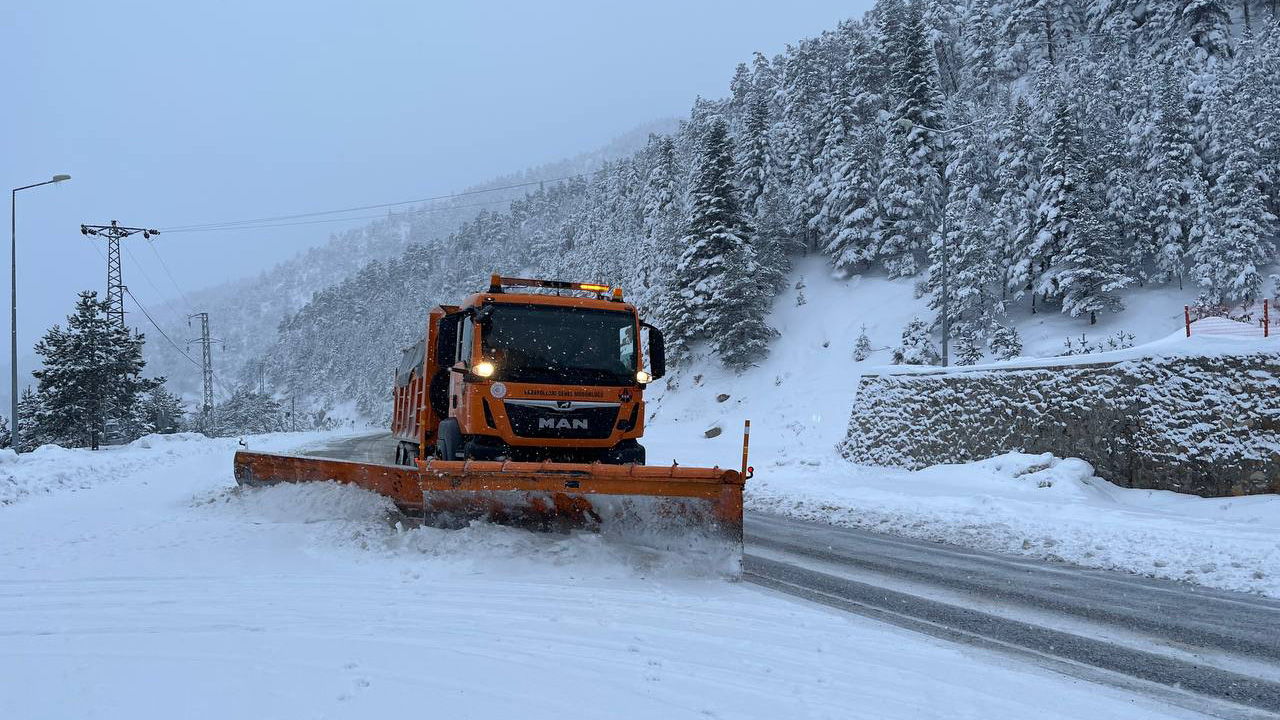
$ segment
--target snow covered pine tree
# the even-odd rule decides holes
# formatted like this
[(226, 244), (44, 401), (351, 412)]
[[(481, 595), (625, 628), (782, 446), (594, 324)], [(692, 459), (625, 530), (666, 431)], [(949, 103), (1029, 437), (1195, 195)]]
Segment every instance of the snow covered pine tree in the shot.
[(686, 343), (705, 338), (725, 364), (734, 369), (744, 369), (767, 354), (769, 340), (776, 332), (763, 321), (771, 298), (757, 279), (757, 261), (752, 241), (752, 229), (741, 212), (736, 189), (733, 184), (733, 164), (727, 124), (721, 119), (714, 119), (703, 140), (703, 150), (692, 194), (692, 210), (684, 243), (685, 247), (675, 271), (680, 295), (685, 301), (684, 313), (675, 319), (670, 331)]
[(893, 364), (930, 365), (938, 364), (940, 357), (932, 344), (927, 323), (919, 317), (914, 317), (903, 330), (901, 345), (893, 350), (892, 357)]
[(126, 441), (150, 430), (149, 426), (140, 427), (135, 420), (141, 395), (163, 384), (163, 379), (147, 379), (139, 376), (145, 364), (142, 354), (144, 338), (109, 320), (106, 314), (108, 303), (98, 300), (96, 291), (80, 292), (73, 315), (68, 316), (66, 330), (55, 324), (37, 344), (34, 350), (43, 358), (42, 368), (33, 372), (39, 384), (38, 395), (43, 407), (36, 419), (37, 432), (49, 441), (72, 447), (96, 447), (105, 439), (109, 425), (120, 427)]

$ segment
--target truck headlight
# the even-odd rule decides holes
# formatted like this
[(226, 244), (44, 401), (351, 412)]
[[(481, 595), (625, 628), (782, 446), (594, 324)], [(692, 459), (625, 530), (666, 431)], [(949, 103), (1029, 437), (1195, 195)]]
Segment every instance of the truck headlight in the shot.
[(487, 361), (481, 361), (473, 367), (472, 371), (476, 375), (483, 378), (487, 378), (493, 375), (496, 369), (494, 363)]
[(645, 371), (641, 370), (636, 373), (636, 379), (639, 383), (646, 384), (652, 381), (652, 377), (651, 374)]

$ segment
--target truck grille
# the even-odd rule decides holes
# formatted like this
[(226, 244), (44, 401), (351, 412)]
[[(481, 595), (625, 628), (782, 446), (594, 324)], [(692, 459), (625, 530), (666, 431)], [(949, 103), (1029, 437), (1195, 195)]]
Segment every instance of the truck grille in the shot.
[(604, 439), (609, 437), (617, 421), (619, 406), (615, 405), (561, 409), (550, 403), (531, 404), (507, 402), (505, 408), (514, 434), (521, 437), (537, 438), (590, 439)]

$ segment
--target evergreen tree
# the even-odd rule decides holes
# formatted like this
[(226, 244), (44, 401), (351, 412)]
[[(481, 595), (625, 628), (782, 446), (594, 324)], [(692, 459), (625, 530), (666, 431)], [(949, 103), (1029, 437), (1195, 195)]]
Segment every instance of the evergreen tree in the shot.
[(1014, 300), (1031, 288), (1037, 261), (1033, 253), (1036, 230), (1036, 202), (1040, 189), (1038, 172), (1041, 162), (1040, 151), (1032, 131), (1032, 109), (1025, 98), (1019, 98), (997, 136), (1002, 145), (997, 160), (998, 167), (996, 185), (997, 198), (992, 220), (992, 236), (1001, 239), (1000, 262), (1003, 269), (1002, 298), (1008, 292)]
[(787, 226), (783, 205), (778, 198), (779, 184), (770, 181), (769, 115), (770, 99), (775, 91), (775, 80), (764, 56), (757, 53), (747, 117), (744, 121), (742, 141), (746, 146), (738, 148), (738, 155), (744, 159), (745, 165), (735, 167), (743, 195), (742, 213), (753, 229), (752, 242), (759, 267), (758, 281), (764, 293), (773, 294), (785, 287), (791, 267), (790, 255), (799, 250)]
[(1158, 147), (1148, 170), (1156, 179), (1150, 210), (1151, 226), (1154, 232), (1151, 252), (1158, 278), (1164, 283), (1176, 278), (1181, 281), (1187, 253), (1194, 242), (1198, 240), (1204, 223), (1204, 190), (1194, 163), (1195, 151), (1188, 133), (1190, 116), (1185, 104), (1185, 92), (1172, 71), (1167, 71), (1161, 76), (1159, 93)]
[(1224, 0), (1181, 0), (1181, 18), (1191, 44), (1196, 50), (1195, 59), (1201, 62), (1209, 62), (1229, 58), (1232, 54), (1231, 34), (1230, 30), (1231, 19), (1227, 4)]
[(241, 386), (234, 391), (232, 395), (214, 409), (214, 425), (211, 432), (215, 436), (229, 436), (273, 432), (284, 430), (280, 405), (270, 394), (256, 391), (249, 386)]
[(670, 315), (664, 308), (664, 302), (670, 296), (669, 285), (674, 273), (675, 261), (679, 253), (679, 240), (682, 229), (684, 210), (680, 195), (674, 142), (668, 135), (650, 140), (650, 165), (643, 189), (642, 231), (643, 241), (639, 262), (638, 293), (642, 307), (650, 308), (665, 319)]
[(179, 432), (183, 426), (184, 409), (180, 398), (170, 392), (162, 386), (157, 386), (147, 393), (141, 405), (141, 413), (150, 424), (154, 432), (164, 434)]
[(1274, 240), (1276, 217), (1268, 212), (1258, 186), (1259, 153), (1240, 118), (1230, 113), (1230, 105), (1224, 103), (1220, 125), (1223, 129), (1224, 159), (1210, 195), (1214, 210), (1212, 229), (1195, 249), (1193, 274), (1205, 289), (1208, 302), (1250, 301), (1262, 296), (1262, 269), (1275, 261), (1277, 249)]
[(853, 355), (855, 361), (860, 362), (865, 361), (872, 353), (873, 349), (864, 324), (861, 327), (860, 333), (855, 342)]
[(877, 244), (876, 221), (879, 214), (875, 165), (879, 150), (871, 132), (861, 132), (838, 159), (833, 174), (833, 189), (825, 198), (824, 215), (832, 219), (829, 238), (823, 249), (831, 258), (832, 264), (846, 274), (867, 268), (875, 261), (878, 250)]
[(727, 125), (723, 120), (715, 120), (706, 133), (702, 158), (692, 192), (693, 205), (682, 255), (675, 270), (677, 286), (684, 301), (684, 313), (674, 322), (671, 333), (677, 349), (699, 338), (707, 339), (725, 364), (736, 369), (742, 369), (765, 356), (769, 339), (775, 332), (763, 322), (770, 297), (763, 292), (756, 277), (759, 269), (752, 243), (752, 229), (743, 216), (733, 182), (733, 165)]
[(991, 0), (974, 0), (965, 19), (965, 65), (969, 90), (977, 100), (988, 101), (994, 98), (1002, 79), (998, 64), (997, 30)]
[(41, 430), (61, 444), (76, 447), (96, 447), (105, 438), (109, 425), (120, 427), (126, 440), (136, 437), (133, 420), (141, 395), (162, 383), (163, 379), (143, 379), (140, 374), (145, 365), (142, 354), (143, 336), (111, 322), (106, 315), (108, 303), (98, 301), (96, 291), (81, 292), (73, 314), (69, 316), (65, 331), (55, 324), (34, 348), (43, 360), (43, 367), (33, 373), (39, 383), (39, 394), (44, 405), (44, 415)]
[(1028, 254), (1033, 280), (1033, 289), (1047, 297), (1058, 294), (1057, 276), (1049, 270), (1064, 247), (1077, 245), (1078, 226), (1084, 206), (1081, 196), (1081, 186), (1085, 179), (1079, 131), (1070, 106), (1060, 98), (1055, 103), (1051, 136), (1041, 175), (1040, 203), (1035, 220), (1036, 233)]
[(0, 449), (8, 448), (12, 443), (12, 434), (9, 423), (8, 418), (0, 415)]
[(1109, 222), (1101, 208), (1101, 200), (1095, 197), (1095, 203), (1078, 209), (1078, 220), (1055, 262), (1052, 281), (1062, 294), (1063, 311), (1075, 317), (1088, 313), (1091, 325), (1097, 322), (1097, 313), (1102, 311), (1117, 312), (1124, 307), (1115, 292), (1127, 286), (1132, 280), (1123, 272), (1124, 260), (1118, 255), (1119, 241), (1114, 223)]
[(18, 443), (15, 449), (19, 452), (30, 452), (43, 445), (52, 443), (56, 440), (45, 432), (49, 425), (45, 404), (42, 397), (35, 393), (28, 385), (20, 396), (18, 408), (18, 415), (20, 419), (18, 425)]
[(939, 151), (934, 129), (941, 125), (934, 59), (928, 47), (922, 10), (919, 4), (890, 3), (884, 11), (896, 16), (887, 21), (887, 43), (892, 64), (890, 86), (895, 101), (881, 163), (879, 195), (883, 226), (879, 253), (891, 278), (914, 275), (918, 270), (916, 254), (926, 246), (926, 242), (937, 226), (943, 200), (939, 168)]
[(754, 68), (749, 78), (744, 80), (741, 130), (735, 136), (737, 180), (742, 194), (743, 209), (758, 220), (763, 210), (763, 200), (771, 170), (769, 137), (771, 100), (776, 88), (776, 82), (768, 60), (763, 54), (756, 52), (754, 60)]
[(918, 317), (914, 317), (903, 329), (901, 345), (892, 351), (892, 360), (893, 364), (934, 365), (939, 363), (940, 357), (931, 340), (927, 323)]
[(972, 332), (965, 332), (960, 338), (957, 355), (957, 364), (963, 366), (977, 365), (983, 358), (983, 354), (980, 343)]
[(1023, 351), (1023, 345), (1019, 334), (1014, 326), (998, 325), (993, 331), (988, 343), (991, 350), (998, 360), (1008, 360), (1020, 356)]
[(985, 173), (990, 166), (989, 153), (975, 136), (965, 135), (960, 138), (956, 158), (949, 170), (949, 198), (945, 211), (945, 234), (940, 232), (932, 248), (928, 288), (933, 297), (929, 306), (938, 313), (935, 326), (942, 327), (944, 307), (949, 315), (946, 319), (952, 338), (968, 337), (976, 341), (984, 338), (1003, 310), (999, 295), (1000, 259), (996, 251), (999, 239), (991, 236), (990, 208), (993, 182)]

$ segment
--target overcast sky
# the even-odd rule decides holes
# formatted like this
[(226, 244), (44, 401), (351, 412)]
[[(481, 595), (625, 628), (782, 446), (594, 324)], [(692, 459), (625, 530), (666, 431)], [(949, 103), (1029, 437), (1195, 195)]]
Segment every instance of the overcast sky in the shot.
[[(65, 317), (79, 289), (104, 289), (105, 263), (78, 231), (81, 222), (162, 227), (329, 209), (441, 194), (501, 174), (589, 150), (649, 119), (686, 114), (695, 95), (724, 97), (734, 67), (758, 49), (771, 54), (863, 12), (871, 0), (694, 2), (674, 0), (635, 2), (269, 2), (40, 1), (5, 3), (0, 29), (5, 75), (0, 130), (0, 156), (10, 189), (69, 172), (72, 181), (18, 193), (20, 350), (25, 356), (39, 333)], [(155, 248), (185, 288), (202, 287), (262, 269), (306, 246), (326, 241), (333, 225), (299, 228), (162, 235)], [(145, 304), (161, 304), (158, 290), (177, 295), (156, 258), (140, 236), (127, 241), (123, 279)]]

